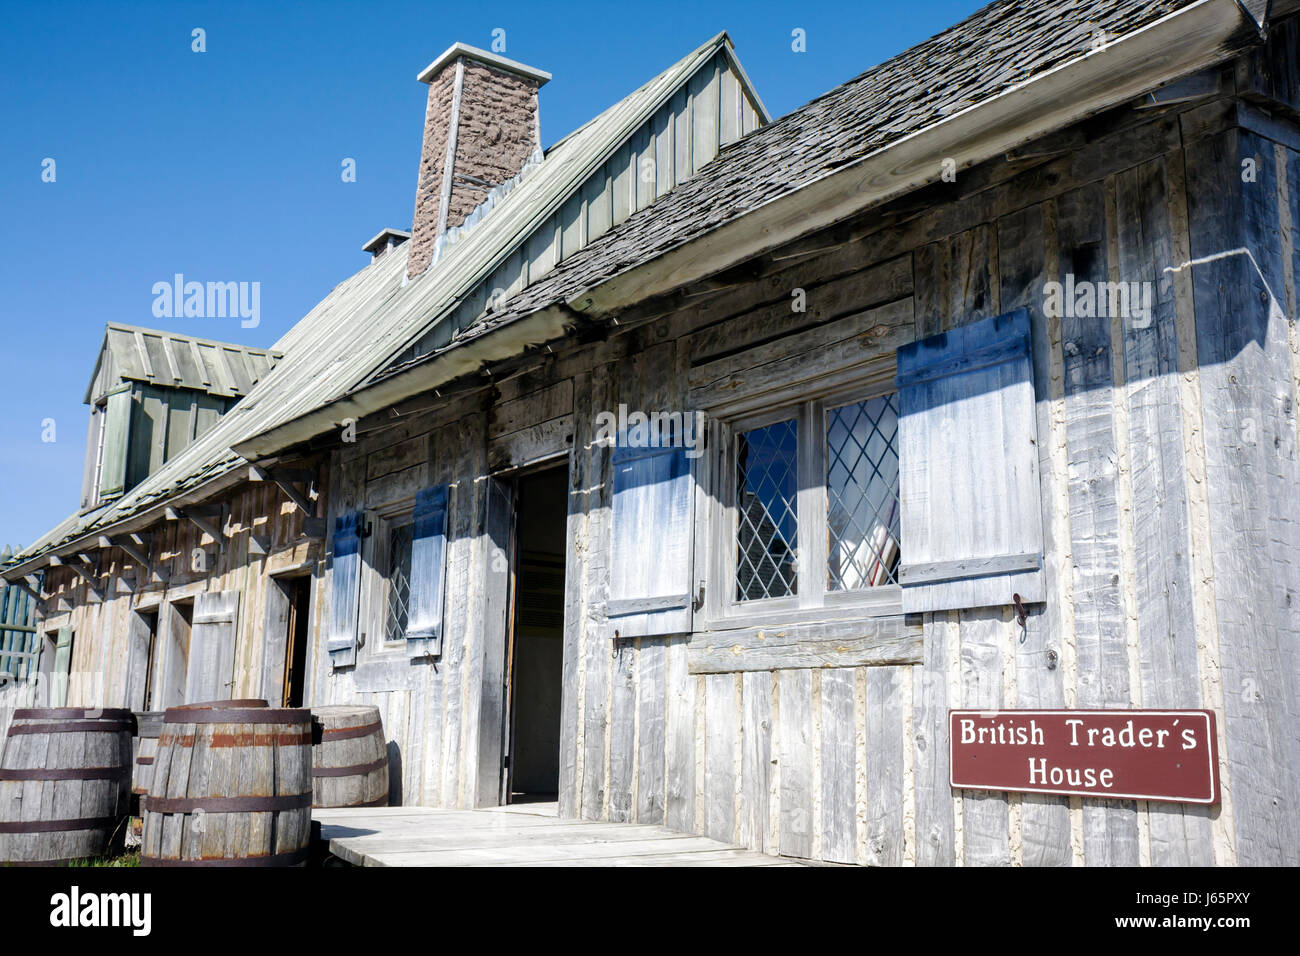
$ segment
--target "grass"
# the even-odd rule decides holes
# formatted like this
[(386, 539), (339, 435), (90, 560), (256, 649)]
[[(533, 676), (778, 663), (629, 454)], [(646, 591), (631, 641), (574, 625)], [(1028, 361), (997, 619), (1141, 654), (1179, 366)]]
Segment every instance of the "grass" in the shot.
[(138, 867), (140, 862), (140, 855), (138, 851), (125, 852), (115, 856), (89, 859), (68, 863), (67, 866), (76, 868), (125, 867)]

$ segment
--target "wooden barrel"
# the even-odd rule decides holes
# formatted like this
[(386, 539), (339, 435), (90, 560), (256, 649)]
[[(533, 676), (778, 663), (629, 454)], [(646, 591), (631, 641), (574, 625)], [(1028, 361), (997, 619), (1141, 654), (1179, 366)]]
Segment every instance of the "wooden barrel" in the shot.
[(388, 806), (389, 765), (386, 741), (378, 707), (359, 705), (313, 707), (317, 739), (313, 749), (313, 808)]
[(0, 863), (45, 865), (100, 856), (121, 840), (124, 820), (129, 810), (132, 737), (136, 723), (130, 710), (87, 708), (33, 708), (16, 710), (7, 733), (0, 769)]
[(132, 794), (137, 798), (147, 795), (152, 778), (158, 740), (162, 727), (164, 712), (139, 712), (135, 714), (137, 725), (137, 733), (134, 743), (134, 752)]
[(143, 800), (142, 866), (299, 866), (307, 859), (311, 832), (311, 714), (307, 709), (271, 709), (264, 700), (233, 700), (187, 705), (166, 710), (148, 795)]

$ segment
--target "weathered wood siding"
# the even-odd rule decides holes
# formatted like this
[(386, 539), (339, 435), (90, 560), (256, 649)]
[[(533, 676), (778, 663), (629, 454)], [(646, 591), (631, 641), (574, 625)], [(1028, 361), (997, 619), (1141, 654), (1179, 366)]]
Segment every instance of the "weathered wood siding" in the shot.
[[(323, 646), (328, 594), (323, 562), (316, 567), (309, 703), (366, 703), (379, 708), (390, 743), (394, 800), (453, 808), (493, 802), (492, 717), (500, 692), (488, 476), (537, 461), (567, 461), (569, 482), (559, 809), (567, 817), (661, 823), (781, 855), (878, 865), (1296, 864), (1300, 848), (1293, 805), (1300, 771), (1297, 563), (1297, 355), (1294, 224), (1300, 214), (1300, 131), (1230, 98), (1186, 108), (1116, 111), (1017, 159), (990, 163), (756, 262), (743, 276), (649, 303), (593, 339), (517, 365), (481, 389), (446, 399), (431, 396), (361, 426), (328, 460), (327, 517), (362, 508), (378, 522), (408, 512), (418, 491), (445, 482), (449, 487), (447, 598), (441, 658), (417, 661), (383, 640), (382, 555), (364, 549), (358, 664), (335, 671)], [(1009, 607), (926, 613), (919, 621), (849, 622), (763, 647), (753, 633), (737, 634), (726, 654), (709, 634), (637, 638), (614, 645), (605, 607), (610, 581), (612, 455), (594, 436), (596, 412), (618, 408), (706, 410), (778, 402), (820, 379), (891, 375), (894, 349), (916, 338), (1025, 305), (1031, 312), (1047, 598), (1020, 628)], [(946, 711), (952, 707), (1207, 707), (1219, 713), (1223, 803), (1215, 808), (953, 791), (948, 786)], [(242, 591), (235, 696), (257, 692), (267, 560), (247, 553), (245, 531), (260, 520), (275, 543), (271, 563), (317, 559), (320, 548), (297, 540), (298, 519), (271, 485), (238, 492), (228, 522), (238, 529), (211, 575), (186, 572), (197, 529), (180, 524), (156, 541), (174, 575), (162, 601), (205, 589)], [(49, 587), (70, 606), (42, 625), (115, 635), (111, 642), (76, 642), (74, 669), (103, 674), (104, 702), (119, 702), (125, 684), (124, 619), (148, 588), (125, 594), (116, 581), (99, 603), (67, 569), (54, 569)], [(1045, 314), (1044, 283), (1065, 279), (1152, 283), (1151, 321)], [(807, 311), (791, 310), (793, 291), (806, 293)], [(75, 688), (69, 703), (94, 702)]]
[(154, 686), (158, 688), (169, 665), (170, 633), (176, 618), (167, 612), (170, 605), (193, 600), (198, 593), (238, 591), (232, 686), (228, 697), (254, 698), (263, 696), (268, 588), (277, 586), (270, 575), (288, 570), (316, 575), (310, 611), (314, 632), (320, 611), (320, 557), (324, 541), (305, 537), (302, 514), (271, 481), (240, 485), (223, 498), (223, 516), (210, 519), (225, 531), (225, 545), (219, 549), (211, 537), (189, 521), (163, 521), (153, 527), (148, 552), (156, 569), (165, 570), (168, 579), (143, 573), (135, 559), (117, 547), (86, 552), (99, 563), (90, 573), (96, 579), (97, 589), (69, 567), (55, 567), (46, 571), (44, 617), (37, 625), (44, 635), (68, 626), (75, 635), (68, 706), (142, 707), (143, 688), (130, 678), (142, 666), (136, 657), (148, 647), (132, 638), (138, 631), (138, 611), (159, 612), (154, 645)]
[[(476, 572), (482, 474), (567, 452), (570, 483), (560, 806), (564, 816), (666, 824), (778, 854), (881, 865), (1073, 865), (1295, 862), (1297, 837), (1285, 811), (1295, 787), (1296, 613), (1290, 605), (1295, 563), (1296, 395), (1292, 224), (1299, 213), (1296, 156), (1288, 146), (1242, 130), (1243, 109), (1226, 99), (1180, 112), (1118, 112), (1093, 125), (1087, 138), (1016, 163), (994, 163), (761, 263), (748, 279), (629, 317), (603, 341), (555, 354), (497, 383), (478, 409), (425, 412), (340, 451), (332, 510), (396, 502), (437, 479), (455, 488), (448, 635), (442, 662), (331, 673), (318, 653), (316, 680), (337, 701), (359, 699), (379, 705), (402, 754), (404, 800), (447, 806), (472, 804), (474, 718), (482, 692), (467, 664), (479, 639)], [(598, 410), (703, 408), (769, 393), (808, 377), (846, 373), (914, 338), (1022, 306), (1032, 310), (1047, 602), (1033, 607), (1023, 633), (1009, 608), (924, 614), (916, 662), (844, 667), (791, 650), (788, 663), (726, 664), (690, 636), (633, 639), (614, 648), (603, 607), (609, 579), (610, 453), (591, 439)], [(1224, 802), (1217, 809), (949, 790), (945, 711), (952, 706), (1209, 707), (1222, 714)], [(1152, 283), (1151, 319), (1045, 315), (1044, 283), (1073, 273), (1077, 281)], [(1259, 302), (1264, 287), (1245, 254), (1188, 267), (1189, 257), (1250, 247), (1282, 309)], [(1245, 157), (1258, 157), (1259, 182), (1235, 189)], [(793, 289), (807, 291), (807, 313), (790, 310)], [(1239, 300), (1259, 314), (1241, 326)]]

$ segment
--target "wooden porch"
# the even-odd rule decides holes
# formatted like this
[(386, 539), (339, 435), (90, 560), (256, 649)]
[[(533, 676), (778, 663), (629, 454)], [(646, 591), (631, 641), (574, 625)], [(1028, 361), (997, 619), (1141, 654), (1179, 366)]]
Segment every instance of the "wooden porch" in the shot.
[(314, 810), (312, 818), (321, 824), (321, 836), (334, 856), (358, 866), (800, 866), (798, 862), (746, 850), (725, 843), (656, 826), (559, 819), (556, 803), (536, 803), (477, 810), (453, 810), (407, 807)]

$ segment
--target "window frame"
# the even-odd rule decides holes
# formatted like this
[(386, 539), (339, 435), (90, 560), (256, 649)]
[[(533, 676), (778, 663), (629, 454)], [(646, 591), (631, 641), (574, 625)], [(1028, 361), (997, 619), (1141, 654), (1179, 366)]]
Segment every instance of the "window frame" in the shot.
[[(378, 515), (380, 547), (376, 556), (376, 568), (379, 583), (377, 598), (381, 639), (376, 645), (381, 649), (390, 649), (404, 646), (409, 630), (409, 580), (408, 585), (408, 620), (400, 638), (388, 637), (389, 626), (390, 602), (392, 594), (392, 547), (394, 534), (404, 528), (412, 528), (414, 521), (414, 504), (399, 511)], [(408, 546), (413, 548), (413, 537)]]
[[(803, 392), (765, 411), (711, 418), (709, 439), (712, 451), (706, 456), (710, 464), (708, 533), (704, 537), (705, 554), (696, 554), (705, 569), (704, 625), (696, 630), (719, 630), (896, 616), (902, 615), (902, 587), (896, 583), (849, 590), (832, 590), (829, 586), (829, 543), (827, 473), (827, 411), (897, 392), (891, 378)], [(741, 432), (794, 418), (796, 422), (796, 567), (797, 595), (741, 601), (735, 596), (739, 515), (737, 504), (737, 441)]]
[(356, 662), (405, 659), (406, 631), (399, 640), (388, 640), (387, 632), (392, 531), (414, 522), (415, 496), (406, 496), (379, 504), (368, 504), (360, 508), (364, 522), (370, 525), (371, 533), (363, 537), (361, 543), (361, 572), (358, 641), (365, 640), (358, 647)]

